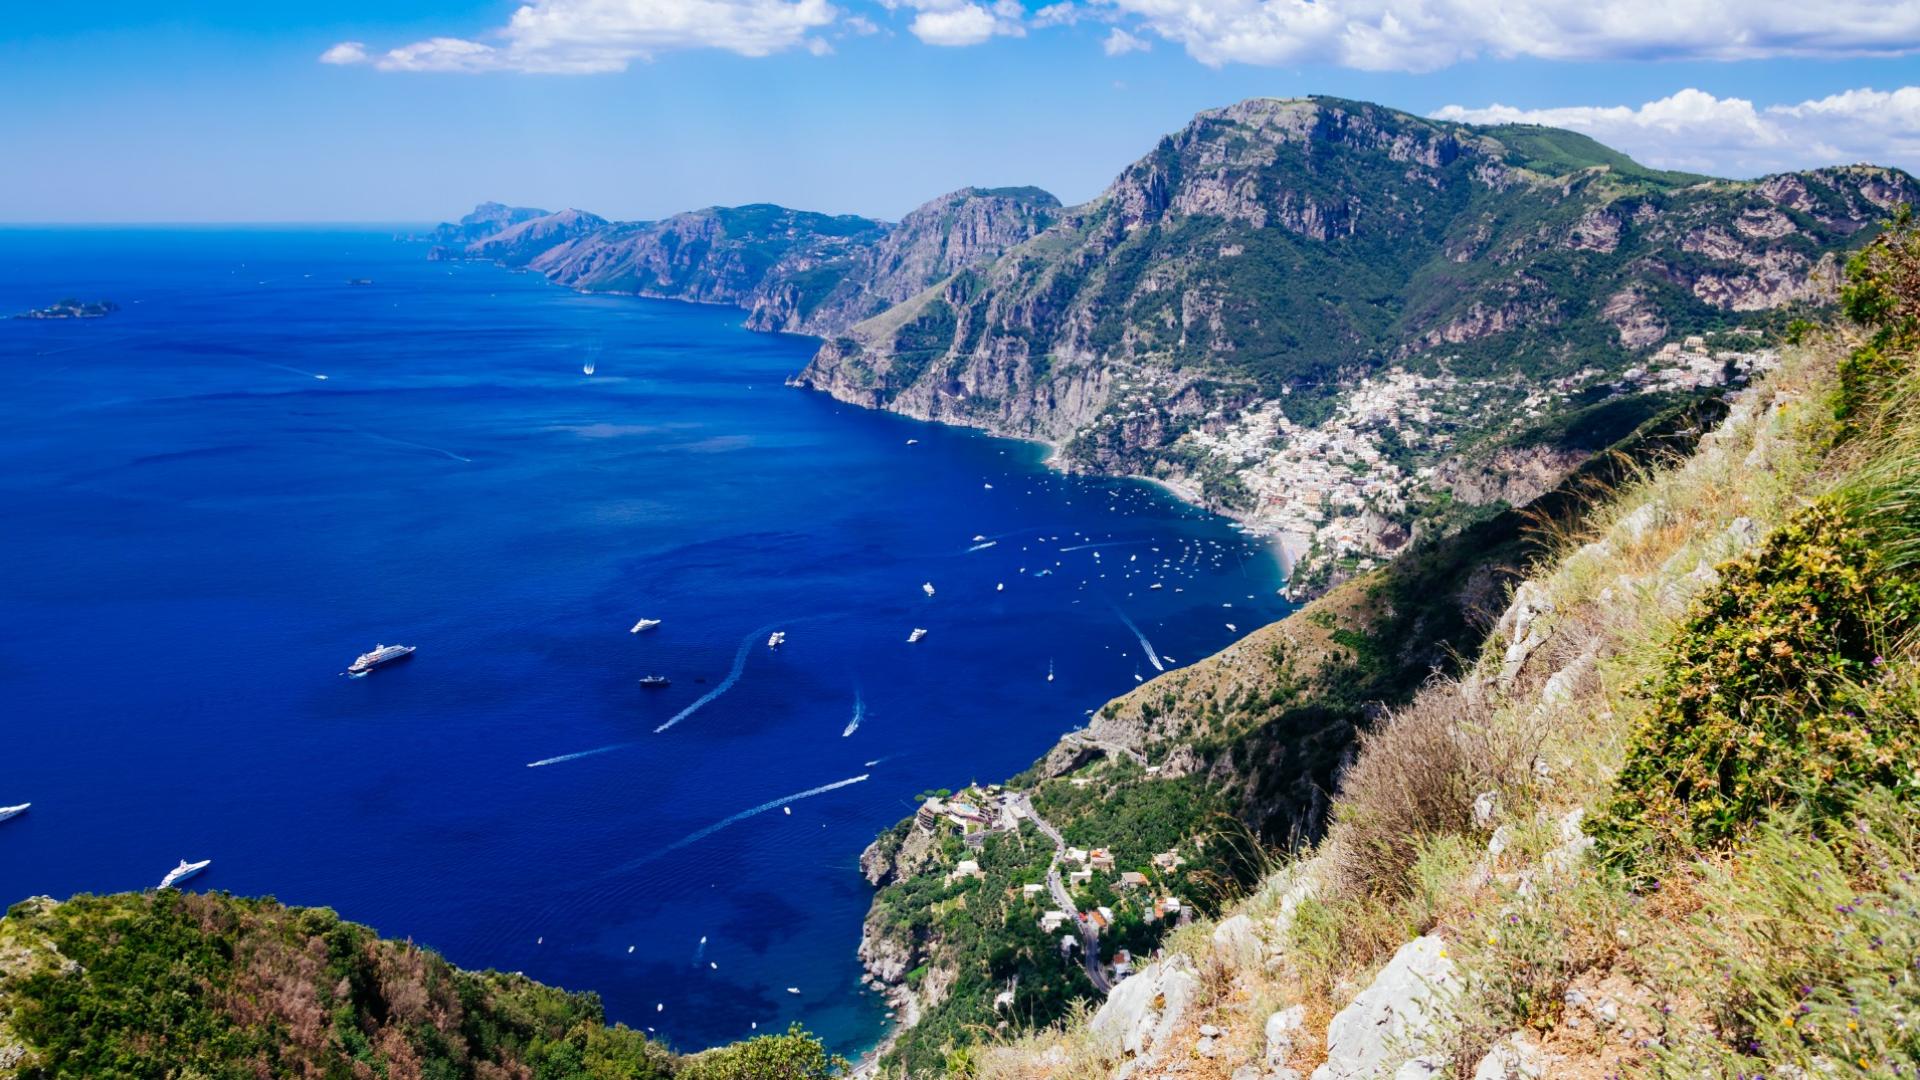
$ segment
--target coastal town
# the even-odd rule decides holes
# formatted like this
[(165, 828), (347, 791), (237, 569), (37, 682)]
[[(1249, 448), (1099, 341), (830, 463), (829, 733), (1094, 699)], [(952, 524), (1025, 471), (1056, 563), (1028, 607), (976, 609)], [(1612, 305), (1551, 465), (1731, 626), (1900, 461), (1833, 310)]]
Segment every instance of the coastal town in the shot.
[(1578, 394), (1592, 395), (1596, 387), (1609, 396), (1696, 391), (1745, 380), (1777, 366), (1777, 351), (1753, 346), (1759, 335), (1742, 327), (1716, 334), (1690, 335), (1650, 352), (1642, 362), (1611, 378), (1594, 368), (1522, 389), (1510, 381), (1468, 379), (1445, 373), (1421, 374), (1400, 366), (1350, 382), (1327, 420), (1310, 426), (1288, 419), (1285, 396), (1260, 403), (1235, 417), (1218, 408), (1180, 438), (1206, 471), (1224, 473), (1241, 494), (1240, 505), (1226, 507), (1248, 531), (1273, 538), (1295, 580), (1316, 579), (1332, 565), (1349, 572), (1365, 572), (1404, 547), (1413, 537), (1411, 506), (1441, 497), (1444, 465), (1468, 448), (1456, 443), (1459, 432), (1518, 430), (1546, 418)]

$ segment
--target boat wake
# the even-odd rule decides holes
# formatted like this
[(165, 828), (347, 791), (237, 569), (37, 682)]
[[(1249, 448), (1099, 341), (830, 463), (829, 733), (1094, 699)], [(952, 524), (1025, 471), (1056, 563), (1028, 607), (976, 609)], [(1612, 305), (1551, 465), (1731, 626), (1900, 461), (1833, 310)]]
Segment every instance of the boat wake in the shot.
[(471, 463), (472, 459), (454, 453), (448, 450), (426, 444), (398, 438), (370, 431), (361, 431), (369, 438), (432, 452), (462, 463)]
[(843, 731), (842, 737), (849, 737), (858, 729), (865, 714), (864, 701), (860, 691), (856, 687), (856, 696), (852, 718)]
[(529, 768), (546, 766), (590, 757), (612, 752), (630, 747), (635, 744), (628, 742), (623, 742), (578, 752), (570, 753), (547, 758), (527, 763)]
[(653, 730), (657, 735), (673, 727), (733, 688), (742, 677), (748, 656), (754, 643), (783, 623), (772, 623), (753, 630), (742, 640), (729, 673), (718, 685)]
[(1134, 622), (1116, 605), (1113, 609), (1115, 613), (1130, 631), (1134, 633), (1147, 657), (1156, 671), (1164, 672), (1166, 670), (1161, 659), (1150, 642)]
[(870, 774), (863, 774), (826, 784), (766, 802), (735, 814), (686, 836), (666, 847), (608, 871), (609, 875), (627, 872), (707, 838), (731, 826), (758, 815), (787, 806), (792, 803), (866, 781)]
[(966, 549), (966, 553), (972, 553), (987, 549), (996, 546), (998, 542), (997, 540), (986, 540), (986, 541), (974, 544)]

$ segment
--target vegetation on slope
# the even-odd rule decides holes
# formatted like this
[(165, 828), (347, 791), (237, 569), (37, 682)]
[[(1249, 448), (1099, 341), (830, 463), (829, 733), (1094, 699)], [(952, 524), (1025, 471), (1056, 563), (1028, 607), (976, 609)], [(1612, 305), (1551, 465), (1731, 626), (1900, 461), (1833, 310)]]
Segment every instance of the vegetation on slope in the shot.
[(596, 995), (555, 990), (518, 975), (464, 971), (410, 942), (387, 941), (323, 908), (286, 908), (270, 900), (163, 891), (16, 903), (0, 921), (0, 1076), (31, 1080), (62, 1078), (207, 1078), (305, 1077), (328, 1080), (747, 1080), (823, 1080), (845, 1067), (799, 1029), (684, 1058), (625, 1026), (608, 1026)]
[[(1344, 1075), (1367, 1059), (1386, 1074), (1417, 1057), (1423, 1074), (1669, 1077), (1913, 1076), (1920, 1067), (1914, 960), (1920, 945), (1920, 780), (1911, 746), (1920, 728), (1920, 646), (1914, 594), (1920, 520), (1920, 392), (1913, 313), (1920, 310), (1920, 244), (1904, 215), (1850, 266), (1853, 324), (1810, 335), (1781, 371), (1746, 395), (1687, 461), (1625, 477), (1577, 528), (1560, 528), (1478, 657), (1458, 679), (1437, 679), (1372, 730), (1341, 786), (1328, 838), (1241, 908), (1262, 942), (1257, 964), (1234, 959), (1200, 936), (1174, 942), (1205, 974), (1199, 1000), (1178, 1017), (1166, 1053), (1188, 1055), (1203, 1022), (1226, 1034), (1202, 1041), (1221, 1076), (1245, 1062)], [(1029, 1080), (1111, 1069), (1117, 1049), (1082, 1027), (1073, 1026), (982, 1056), (982, 1075)], [(1362, 1004), (1363, 989), (1400, 1010), (1391, 1040), (1335, 1016)], [(1423, 983), (1373, 978), (1419, 946), (1440, 975)], [(1275, 1042), (1262, 1037), (1269, 1015), (1298, 1003), (1297, 1017)]]

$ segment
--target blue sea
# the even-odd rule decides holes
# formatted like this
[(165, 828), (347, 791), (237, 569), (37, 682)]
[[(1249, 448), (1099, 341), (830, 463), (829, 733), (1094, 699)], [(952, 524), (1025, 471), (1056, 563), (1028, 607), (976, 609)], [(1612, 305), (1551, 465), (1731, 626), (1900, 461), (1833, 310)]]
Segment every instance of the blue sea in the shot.
[[(1042, 447), (856, 408), (782, 384), (809, 359), (811, 340), (746, 332), (732, 309), (572, 293), (493, 266), (433, 263), (392, 229), (0, 229), (0, 313), (74, 296), (122, 305), (104, 320), (0, 323), (0, 804), (34, 803), (0, 830), (0, 899), (149, 888), (181, 858), (214, 860), (190, 886), (323, 906), (471, 966), (506, 969), (604, 996), (610, 1015), (689, 1050), (802, 1022), (845, 1053), (871, 1046), (883, 1028), (881, 999), (861, 989), (854, 951), (870, 896), (855, 859), (923, 790), (1017, 773), (1109, 698), (1285, 613), (1281, 570), (1268, 547), (1146, 485), (1051, 472)], [(414, 658), (357, 680), (340, 674), (360, 651), (394, 642), (418, 646)]]

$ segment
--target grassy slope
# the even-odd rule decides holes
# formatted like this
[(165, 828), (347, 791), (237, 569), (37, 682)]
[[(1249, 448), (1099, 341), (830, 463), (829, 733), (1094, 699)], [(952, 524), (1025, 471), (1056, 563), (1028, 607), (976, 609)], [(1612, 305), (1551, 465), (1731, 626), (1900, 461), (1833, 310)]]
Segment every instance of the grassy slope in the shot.
[[(1217, 915), (1255, 884), (1274, 847), (1291, 848), (1318, 836), (1339, 765), (1382, 706), (1406, 701), (1435, 670), (1455, 670), (1457, 657), (1476, 651), (1515, 576), (1541, 551), (1530, 531), (1574, 519), (1587, 506), (1586, 492), (1617, 483), (1633, 471), (1686, 450), (1697, 432), (1724, 412), (1716, 401), (1674, 407), (1647, 422), (1527, 510), (1496, 513), (1320, 598), (1282, 622), (1257, 631), (1215, 656), (1163, 675), (1109, 704), (1089, 729), (1091, 737), (1135, 750), (1156, 772), (1070, 737), (1034, 768), (1011, 780), (1074, 845), (1113, 849), (1117, 870), (1144, 871), (1154, 882), (1150, 891), (1116, 891), (1103, 874), (1075, 897), (1082, 910), (1106, 904), (1122, 916), (1103, 942), (1105, 954), (1153, 949), (1171, 927), (1141, 918), (1154, 894), (1176, 894), (1202, 915)], [(951, 1054), (1005, 1023), (1014, 1032), (1056, 1022), (1095, 997), (1074, 963), (1059, 960), (1053, 939), (1036, 931), (1037, 916), (1052, 903), (1018, 894), (1018, 885), (1043, 881), (1052, 847), (1029, 831), (971, 851), (952, 838), (877, 896), (869, 929), (907, 944), (922, 972), (909, 981), (924, 998), (920, 1023), (902, 1034), (887, 1065), (911, 1073), (936, 1073)], [(1151, 867), (1153, 853), (1178, 848), (1188, 864), (1169, 875)], [(966, 857), (979, 860), (987, 879), (946, 879), (951, 868)], [(908, 827), (904, 821), (879, 842), (888, 854), (897, 851)], [(996, 1012), (991, 1001), (1017, 981), (1014, 1005)]]
[[(1463, 977), (1424, 1049), (1455, 1075), (1472, 1075), (1490, 1046), (1522, 1039), (1552, 1076), (1913, 1075), (1920, 1062), (1913, 963), (1920, 936), (1920, 831), (1915, 825), (1914, 744), (1920, 733), (1920, 602), (1914, 597), (1919, 441), (1920, 242), (1908, 234), (1881, 270), (1905, 289), (1849, 290), (1849, 308), (1868, 317), (1864, 330), (1837, 328), (1795, 353), (1682, 463), (1625, 478), (1579, 529), (1560, 531), (1533, 569), (1526, 592), (1542, 615), (1521, 649), (1498, 632), (1460, 679), (1434, 682), (1375, 729), (1345, 779), (1329, 838), (1241, 906), (1262, 938), (1258, 963), (1214, 948), (1203, 931), (1174, 940), (1207, 973), (1201, 1002), (1182, 1017), (1170, 1051), (1182, 1058), (1202, 1022), (1227, 1029), (1225, 1054), (1198, 1063), (1197, 1076), (1221, 1076), (1264, 1055), (1267, 1014), (1293, 1002), (1305, 1006), (1306, 1028), (1282, 1053), (1304, 1073), (1326, 1056), (1325, 1026), (1410, 937), (1439, 934)], [(1113, 1048), (1073, 1025), (983, 1055), (977, 1073), (1006, 1080), (1097, 1075), (1114, 1065)], [(1491, 792), (1491, 819), (1476, 821), (1471, 802)]]

